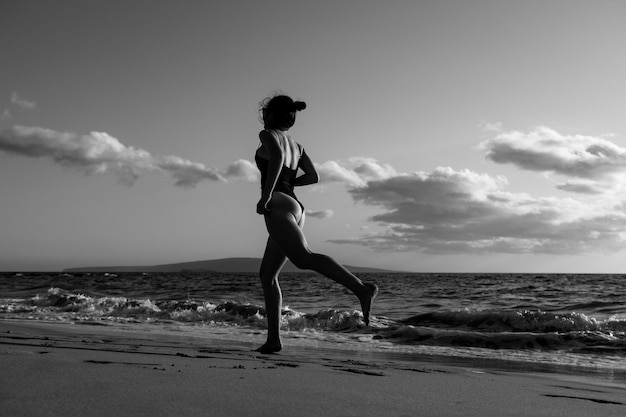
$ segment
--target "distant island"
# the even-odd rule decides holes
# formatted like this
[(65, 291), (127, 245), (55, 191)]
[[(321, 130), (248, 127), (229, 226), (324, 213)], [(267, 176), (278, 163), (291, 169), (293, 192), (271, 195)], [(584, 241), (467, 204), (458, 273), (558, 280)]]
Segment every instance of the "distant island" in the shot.
[[(254, 258), (237, 257), (233, 258), (228, 258), (158, 265), (146, 266), (105, 266), (83, 267), (75, 267), (62, 270), (66, 273), (87, 272), (99, 272), (103, 273), (108, 272), (179, 272), (183, 271), (204, 272), (258, 272), (260, 267), (261, 262), (261, 258)], [(349, 270), (354, 273), (385, 273), (402, 272), (399, 271), (344, 265)], [(299, 272), (303, 271), (294, 266), (291, 262), (287, 261), (282, 271), (285, 272)]]

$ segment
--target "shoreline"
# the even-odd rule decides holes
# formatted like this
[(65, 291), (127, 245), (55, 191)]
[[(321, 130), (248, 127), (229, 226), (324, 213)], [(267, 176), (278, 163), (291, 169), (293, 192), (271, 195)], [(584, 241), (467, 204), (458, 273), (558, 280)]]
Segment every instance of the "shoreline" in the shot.
[(4, 415), (19, 416), (64, 415), (141, 415), (288, 416), (351, 415), (368, 416), (391, 415), (494, 416), (622, 416), (626, 411), (626, 384), (591, 375), (573, 375), (566, 372), (537, 372), (530, 367), (517, 370), (493, 364), (432, 360), (416, 357), (407, 360), (400, 355), (375, 352), (359, 352), (291, 346), (277, 354), (265, 355), (253, 351), (253, 343), (144, 330), (21, 320), (0, 320), (0, 359), (3, 371), (0, 377), (0, 398)]

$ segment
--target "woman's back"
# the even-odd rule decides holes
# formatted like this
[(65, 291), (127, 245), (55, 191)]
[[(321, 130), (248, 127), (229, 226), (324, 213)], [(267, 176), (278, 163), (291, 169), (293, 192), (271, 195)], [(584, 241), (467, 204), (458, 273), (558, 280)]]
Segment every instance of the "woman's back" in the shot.
[[(273, 129), (269, 129), (264, 131), (266, 131), (275, 138), (282, 152), (283, 158), (283, 164), (284, 166), (293, 170), (297, 170), (299, 161), (302, 155), (302, 147), (297, 142), (286, 135), (283, 131)], [(268, 151), (262, 144), (257, 150), (255, 159), (258, 158), (269, 160), (270, 156)]]
[[(283, 157), (283, 164), (274, 191), (279, 191), (288, 194), (297, 200), (293, 191), (293, 183), (296, 178), (298, 170), (298, 166), (303, 153), (302, 147), (283, 132), (279, 130), (266, 130), (266, 132), (273, 136), (276, 141), (280, 151)], [(269, 166), (269, 158), (270, 160), (269, 150), (262, 144), (257, 150), (255, 157), (256, 164), (261, 174), (261, 187), (265, 187)]]

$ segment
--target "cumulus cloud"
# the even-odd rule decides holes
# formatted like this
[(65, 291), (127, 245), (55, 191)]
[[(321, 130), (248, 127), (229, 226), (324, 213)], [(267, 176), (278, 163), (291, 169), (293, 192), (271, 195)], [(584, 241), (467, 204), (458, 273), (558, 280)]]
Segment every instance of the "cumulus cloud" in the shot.
[(2, 122), (7, 120), (11, 118), (11, 114), (9, 110), (8, 109), (4, 109), (0, 114), (0, 122)]
[[(460, 220), (467, 216), (474, 217), (489, 214), (490, 206), (480, 203), (495, 195), (506, 182), (504, 177), (491, 177), (485, 174), (481, 175), (467, 170), (457, 172), (450, 168), (438, 168), (430, 173), (420, 172), (409, 175), (401, 175), (382, 180), (368, 182), (367, 186), (354, 188), (349, 191), (355, 201), (386, 208), (388, 212), (375, 216), (373, 220), (392, 223), (400, 223), (420, 221), (435, 221), (439, 218), (449, 221), (456, 217)], [(466, 203), (462, 207), (457, 204), (462, 200)]]
[(165, 172), (173, 177), (177, 186), (192, 187), (205, 180), (216, 181), (225, 181), (229, 179), (239, 179), (252, 180), (254, 176), (251, 163), (243, 160), (235, 161), (223, 171), (203, 164), (186, 160), (177, 156), (154, 156), (142, 149), (126, 146), (113, 136), (103, 132), (93, 132), (82, 135), (70, 132), (60, 132), (39, 127), (14, 126), (0, 133), (0, 151), (10, 154), (36, 158), (47, 158), (62, 166), (74, 169), (87, 175), (92, 174), (110, 172), (115, 174), (121, 184), (132, 186), (142, 171)]
[[(362, 186), (353, 186), (347, 190), (356, 202), (379, 208), (383, 211), (370, 219), (384, 227), (384, 231), (366, 234), (355, 238), (330, 240), (335, 243), (361, 245), (384, 251), (415, 251), (429, 253), (554, 253), (571, 254), (597, 250), (602, 251), (621, 250), (626, 240), (626, 204), (618, 202), (607, 204), (605, 200), (591, 203), (569, 198), (536, 198), (524, 193), (512, 193), (505, 191), (508, 183), (505, 177), (478, 173), (468, 170), (457, 171), (448, 167), (440, 167), (431, 172), (418, 172), (411, 174), (400, 174), (383, 179), (370, 181)], [(571, 185), (583, 187), (583, 183)]]
[(322, 219), (328, 218), (333, 216), (333, 214), (334, 214), (332, 210), (323, 210), (319, 211), (305, 210), (305, 213), (307, 217)]
[(602, 137), (598, 137), (574, 134), (570, 135), (560, 133), (553, 129), (546, 127), (538, 127), (528, 132), (510, 131), (501, 131), (495, 136), (482, 142), (480, 146), (486, 151), (486, 158), (497, 163), (509, 163), (526, 170), (557, 173), (565, 176), (593, 180), (606, 180), (608, 176), (626, 174), (626, 148), (621, 147)]
[(214, 167), (208, 167), (203, 164), (186, 160), (177, 156), (163, 156), (165, 157), (154, 158), (153, 165), (168, 173), (176, 180), (175, 185), (185, 187), (193, 187), (203, 180), (222, 181), (226, 180)]
[(20, 96), (20, 94), (16, 92), (13, 92), (10, 99), (11, 103), (24, 110), (32, 110), (36, 108), (36, 104), (34, 101), (28, 100)]
[(260, 180), (260, 175), (256, 165), (249, 161), (244, 159), (240, 159), (233, 162), (224, 170), (222, 174), (225, 178), (230, 179), (237, 179), (241, 180), (254, 182)]
[(355, 187), (361, 187), (366, 185), (368, 181), (389, 178), (398, 174), (393, 167), (387, 164), (381, 164), (376, 159), (363, 157), (354, 157), (345, 162), (328, 161), (321, 164), (316, 164), (316, 168), (320, 175), (320, 183), (338, 182)]

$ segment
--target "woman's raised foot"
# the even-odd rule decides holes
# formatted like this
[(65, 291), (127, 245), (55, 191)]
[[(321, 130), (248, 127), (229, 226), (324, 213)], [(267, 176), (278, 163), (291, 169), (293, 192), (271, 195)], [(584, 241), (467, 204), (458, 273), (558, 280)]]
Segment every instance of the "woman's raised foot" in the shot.
[(366, 283), (365, 286), (367, 290), (364, 295), (360, 299), (361, 307), (364, 319), (366, 326), (369, 326), (370, 314), (372, 303), (376, 297), (378, 293), (378, 286), (372, 284)]

